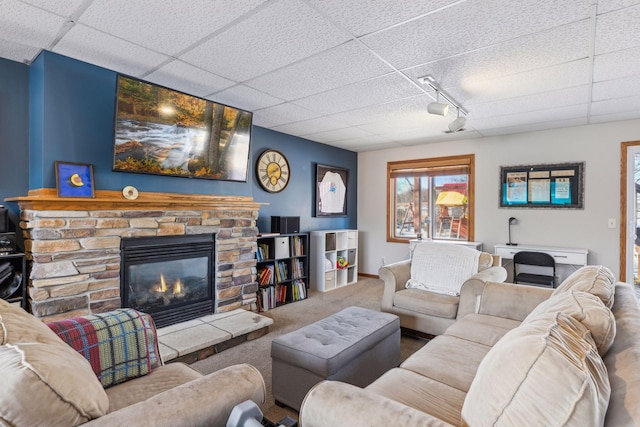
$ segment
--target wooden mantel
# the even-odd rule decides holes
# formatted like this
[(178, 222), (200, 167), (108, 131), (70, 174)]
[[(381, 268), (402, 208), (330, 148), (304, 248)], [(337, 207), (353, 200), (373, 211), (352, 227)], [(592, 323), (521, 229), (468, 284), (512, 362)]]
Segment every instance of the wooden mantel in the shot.
[(199, 210), (218, 209), (228, 209), (232, 210), (247, 209), (257, 210), (266, 203), (254, 202), (251, 196), (229, 196), (194, 194), (145, 192), (140, 192), (138, 198), (134, 200), (127, 200), (120, 191), (102, 190), (95, 190), (95, 197), (72, 198), (68, 197), (58, 197), (56, 188), (42, 188), (40, 189), (30, 190), (28, 196), (21, 196), (4, 199), (9, 202), (17, 202), (22, 210), (61, 210), (65, 211), (82, 210), (142, 210), (195, 209)]

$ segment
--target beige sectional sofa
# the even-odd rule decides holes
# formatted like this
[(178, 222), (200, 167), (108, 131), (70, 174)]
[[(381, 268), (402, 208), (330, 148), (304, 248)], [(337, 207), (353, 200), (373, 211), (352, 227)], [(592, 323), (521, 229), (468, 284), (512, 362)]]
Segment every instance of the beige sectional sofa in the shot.
[(396, 368), (390, 370), (364, 389), (336, 381), (324, 381), (310, 390), (301, 406), (300, 419), (302, 427), (346, 425), (353, 426), (467, 426), (640, 426), (640, 312), (633, 287), (624, 283), (616, 283), (610, 271), (602, 266), (587, 266), (572, 274), (556, 289), (491, 282), (471, 282), (464, 285), (460, 295), (460, 309), (466, 314)]
[[(0, 426), (73, 426), (81, 424), (89, 426), (224, 426), (234, 406), (246, 400), (252, 400), (258, 404), (265, 403), (266, 389), (262, 376), (256, 368), (247, 364), (236, 365), (205, 376), (185, 364), (175, 363), (163, 365), (158, 356), (153, 324), (146, 321), (147, 315), (135, 312), (134, 321), (141, 321), (142, 327), (126, 329), (121, 319), (135, 311), (119, 310), (101, 315), (108, 327), (97, 332), (102, 347), (95, 353), (96, 346), (86, 345), (81, 351), (87, 350), (91, 357), (86, 358), (65, 342), (48, 326), (20, 308), (0, 300)], [(64, 335), (70, 342), (86, 342), (89, 335), (82, 336), (67, 328)], [(87, 317), (62, 322), (88, 329)], [(104, 351), (107, 340), (116, 340), (110, 351)], [(116, 379), (112, 386), (105, 388), (104, 383)], [(96, 370), (101, 374), (99, 380)]]

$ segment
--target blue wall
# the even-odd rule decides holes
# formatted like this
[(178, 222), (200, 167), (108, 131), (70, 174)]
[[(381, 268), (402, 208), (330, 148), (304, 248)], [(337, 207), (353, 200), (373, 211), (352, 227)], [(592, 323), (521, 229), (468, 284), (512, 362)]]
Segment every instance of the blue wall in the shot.
[[(29, 188), (29, 177), (27, 165), (29, 161), (29, 66), (0, 58), (0, 204), (3, 204), (4, 198), (19, 195), (25, 195)], [(16, 205), (12, 203), (4, 203), (6, 207), (10, 209), (11, 230), (15, 230), (15, 226), (18, 222), (19, 211)]]
[[(301, 231), (319, 229), (356, 228), (357, 153), (332, 147), (255, 126), (253, 126), (247, 183), (125, 173), (112, 171), (115, 100), (117, 73), (50, 52), (43, 52), (30, 66), (29, 87), (30, 91), (29, 126), (29, 188), (55, 188), (54, 161), (59, 160), (94, 164), (95, 189), (120, 190), (127, 185), (133, 185), (141, 191), (253, 196), (256, 201), (270, 204), (261, 208), (258, 224), (261, 231), (270, 231), (270, 216), (300, 216)], [(315, 167), (317, 163), (342, 167), (350, 169), (348, 188), (348, 216), (335, 218), (314, 218), (315, 182)], [(279, 150), (287, 157), (291, 168), (291, 181), (283, 192), (274, 195), (261, 189), (255, 177), (255, 163), (259, 154), (267, 148)], [(22, 188), (9, 191), (7, 195), (24, 195), (27, 189)]]

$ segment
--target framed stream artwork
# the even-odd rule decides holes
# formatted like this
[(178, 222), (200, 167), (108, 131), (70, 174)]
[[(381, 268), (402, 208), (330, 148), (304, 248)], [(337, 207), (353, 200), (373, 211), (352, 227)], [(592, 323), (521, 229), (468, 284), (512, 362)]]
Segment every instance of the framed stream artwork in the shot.
[(510, 166), (500, 167), (500, 207), (547, 208), (582, 209), (584, 205), (584, 161), (575, 163), (542, 164), (532, 165)]
[(113, 171), (126, 172), (245, 182), (247, 178), (252, 122), (252, 113), (132, 78), (119, 75), (117, 85)]
[(94, 188), (93, 165), (89, 164), (69, 162), (57, 161), (55, 163), (56, 184), (58, 197), (94, 197)]
[(344, 168), (318, 164), (316, 167), (316, 217), (322, 217), (347, 216), (347, 204), (348, 178), (349, 170)]

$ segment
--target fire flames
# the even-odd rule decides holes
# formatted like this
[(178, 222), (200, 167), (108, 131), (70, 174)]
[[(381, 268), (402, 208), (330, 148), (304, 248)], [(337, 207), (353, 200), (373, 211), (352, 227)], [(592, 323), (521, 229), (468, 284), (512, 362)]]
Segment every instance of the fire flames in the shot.
[[(180, 298), (185, 296), (185, 288), (183, 284), (180, 279), (177, 279), (173, 285), (171, 294), (172, 293), (174, 297)], [(160, 283), (153, 287), (153, 291), (157, 293), (163, 294), (167, 294), (169, 290), (169, 287), (163, 274), (161, 272), (160, 277)]]

